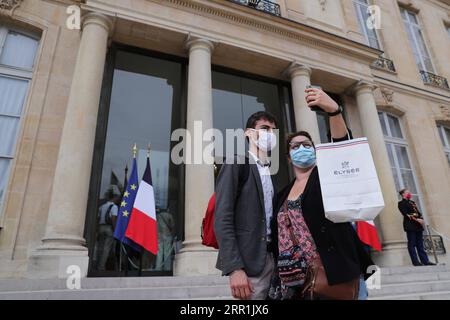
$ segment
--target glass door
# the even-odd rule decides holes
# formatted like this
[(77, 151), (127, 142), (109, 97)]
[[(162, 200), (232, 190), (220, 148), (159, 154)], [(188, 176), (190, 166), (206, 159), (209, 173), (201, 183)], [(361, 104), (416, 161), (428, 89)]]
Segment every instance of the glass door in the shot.
[[(287, 163), (285, 143), (287, 134), (293, 131), (293, 125), (290, 120), (294, 118), (292, 114), (293, 110), (290, 97), (290, 84), (279, 81), (241, 73), (223, 68), (217, 67), (213, 69), (212, 77), (213, 97), (213, 126), (221, 131), (223, 136), (226, 137), (226, 129), (245, 129), (247, 119), (254, 113), (261, 111), (266, 111), (274, 115), (277, 119), (279, 132), (279, 168), (278, 172), (274, 177), (275, 189), (279, 190), (286, 185), (291, 177), (288, 164)], [(216, 149), (216, 159), (230, 154), (225, 145), (222, 153)], [(216, 165), (216, 176), (220, 170), (220, 165)], [(238, 154), (242, 157), (246, 154)]]
[[(90, 259), (89, 276), (106, 276), (171, 275), (174, 255), (182, 240), (184, 229), (183, 213), (184, 209), (184, 167), (173, 165), (170, 160), (171, 138), (172, 131), (185, 126), (185, 110), (184, 93), (186, 73), (184, 60), (152, 54), (134, 49), (116, 46), (110, 52), (105, 76), (102, 100), (100, 108), (86, 224), (86, 238), (88, 243)], [(116, 217), (121, 206), (122, 196), (132, 169), (132, 147), (136, 143), (138, 149), (136, 157), (138, 170), (138, 179), (142, 179), (146, 164), (147, 148), (151, 143), (150, 158), (155, 199), (158, 230), (158, 256), (146, 252), (142, 255), (113, 238)]]

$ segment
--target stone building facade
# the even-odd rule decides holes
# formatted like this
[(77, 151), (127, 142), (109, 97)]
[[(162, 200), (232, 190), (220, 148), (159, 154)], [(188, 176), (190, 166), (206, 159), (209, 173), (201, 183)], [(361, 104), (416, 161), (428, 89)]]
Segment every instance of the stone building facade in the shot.
[[(173, 233), (181, 244), (169, 269), (173, 275), (215, 274), (215, 251), (201, 245), (200, 228), (204, 212), (214, 188), (214, 167), (210, 165), (175, 166), (167, 162), (170, 145), (170, 132), (177, 128), (194, 129), (194, 121), (202, 121), (203, 128), (241, 126), (245, 117), (227, 120), (226, 115), (238, 110), (243, 114), (264, 108), (279, 112), (284, 133), (298, 129), (309, 131), (315, 141), (323, 141), (326, 134), (325, 118), (308, 110), (304, 100), (304, 87), (309, 84), (319, 85), (339, 99), (354, 135), (368, 137), (385, 199), (386, 206), (376, 222), (383, 245), (383, 252), (373, 254), (381, 266), (410, 265), (400, 214), (397, 209), (398, 189), (406, 186), (411, 189), (435, 235), (441, 234), (445, 247), (450, 248), (450, 90), (446, 79), (450, 78), (450, 0), (278, 0), (274, 1), (222, 0), (0, 0), (0, 132), (4, 132), (0, 148), (0, 278), (36, 277), (64, 277), (68, 265), (80, 265), (84, 274), (94, 276), (96, 217), (105, 189), (112, 184), (123, 188), (128, 173), (116, 170), (114, 149), (130, 150), (134, 138), (145, 152), (145, 141), (157, 141), (153, 162), (161, 170), (157, 172), (159, 208), (173, 215)], [(139, 134), (152, 126), (162, 127), (138, 138), (120, 124), (136, 122), (142, 117), (148, 119)], [(370, 4), (379, 7), (381, 29), (367, 28), (367, 8)], [(75, 6), (81, 10), (81, 29), (68, 28), (67, 21), (77, 22)], [(289, 171), (285, 162), (280, 184), (288, 182)], [(438, 255), (440, 262), (449, 261), (449, 255), (442, 253)], [(132, 157), (125, 151), (119, 155), (127, 159)]]

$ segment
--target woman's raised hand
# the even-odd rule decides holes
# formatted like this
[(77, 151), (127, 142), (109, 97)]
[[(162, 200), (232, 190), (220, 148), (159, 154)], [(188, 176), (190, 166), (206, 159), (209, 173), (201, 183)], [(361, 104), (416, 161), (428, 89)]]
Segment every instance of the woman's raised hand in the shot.
[(336, 112), (339, 108), (339, 105), (327, 94), (322, 90), (317, 88), (308, 88), (305, 90), (306, 96), (306, 101), (308, 105), (309, 109), (310, 108), (314, 106), (317, 106), (323, 109), (325, 112), (330, 113)]

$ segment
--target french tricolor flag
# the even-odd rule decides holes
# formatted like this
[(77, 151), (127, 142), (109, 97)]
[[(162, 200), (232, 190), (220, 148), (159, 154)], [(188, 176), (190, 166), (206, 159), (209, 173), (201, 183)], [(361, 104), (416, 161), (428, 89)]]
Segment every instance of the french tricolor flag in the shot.
[(381, 243), (378, 236), (376, 227), (373, 221), (359, 221), (358, 220), (356, 230), (357, 228), (357, 233), (361, 241), (367, 245), (371, 246), (373, 248), (378, 251), (381, 251), (382, 249)]
[(158, 251), (157, 226), (154, 191), (152, 183), (150, 164), (149, 158), (147, 158), (147, 165), (142, 179), (140, 183), (132, 211), (131, 217), (126, 232), (126, 237), (143, 247), (146, 250), (156, 255)]

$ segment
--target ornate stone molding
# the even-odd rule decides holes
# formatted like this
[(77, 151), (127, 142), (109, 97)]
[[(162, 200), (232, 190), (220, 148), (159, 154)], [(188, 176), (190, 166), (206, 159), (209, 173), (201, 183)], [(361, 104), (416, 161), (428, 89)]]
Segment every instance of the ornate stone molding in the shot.
[(12, 14), (16, 8), (18, 8), (21, 4), (23, 0), (0, 0), (0, 14), (7, 15), (12, 15)]
[[(370, 49), (350, 47), (346, 48), (344, 44), (340, 44), (341, 40), (338, 38), (334, 38), (334, 41), (325, 40), (328, 35), (324, 32), (324, 40), (316, 39), (300, 31), (293, 30), (291, 25), (284, 26), (276, 25), (272, 23), (263, 21), (259, 18), (257, 13), (253, 18), (237, 12), (233, 12), (214, 6), (214, 1), (210, 4), (203, 3), (185, 0), (165, 0), (163, 4), (178, 7), (182, 7), (199, 15), (204, 15), (226, 20), (265, 32), (274, 33), (281, 37), (297, 40), (308, 46), (324, 49), (332, 50), (336, 54), (346, 57), (354, 57), (368, 59), (375, 53), (367, 51)], [(308, 27), (301, 24), (294, 23), (303, 28)], [(349, 41), (348, 45), (352, 45), (348, 39), (342, 39), (342, 41)], [(147, 0), (150, 1), (160, 3), (160, 1), (154, 0)]]
[(0, 9), (9, 10), (11, 10), (21, 5), (22, 0), (0, 0)]
[(440, 107), (440, 111), (442, 115), (443, 119), (447, 120), (445, 121), (450, 121), (450, 108), (449, 106), (445, 106), (443, 105), (441, 106)]
[(395, 103), (390, 103), (386, 104), (382, 101), (376, 100), (377, 109), (380, 111), (386, 112), (390, 113), (399, 117), (401, 117), (407, 113), (407, 109), (406, 108)]
[(394, 91), (384, 87), (380, 88), (381, 93), (387, 105), (388, 104), (393, 102), (393, 99)]
[(397, 0), (398, 4), (401, 6), (409, 9), (410, 8), (414, 8), (414, 4), (413, 0)]

